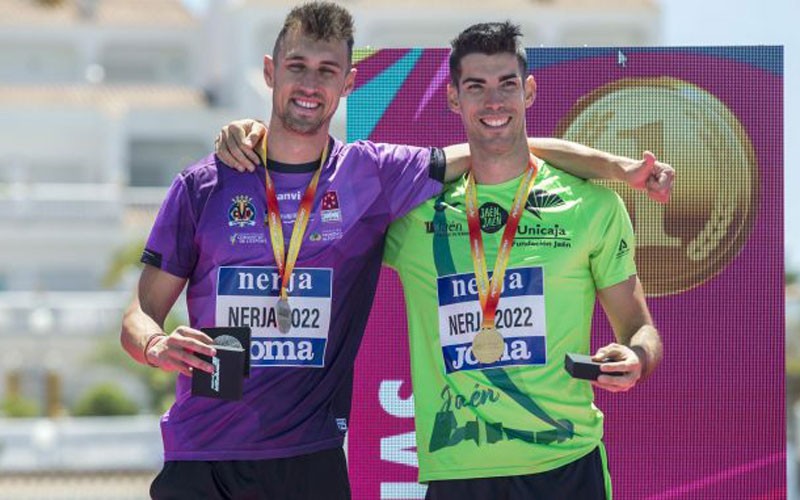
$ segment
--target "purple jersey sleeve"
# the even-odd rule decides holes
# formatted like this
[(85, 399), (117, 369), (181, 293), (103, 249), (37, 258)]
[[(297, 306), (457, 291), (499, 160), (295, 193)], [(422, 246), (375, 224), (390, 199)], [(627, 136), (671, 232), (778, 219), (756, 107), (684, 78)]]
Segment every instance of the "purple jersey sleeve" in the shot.
[(157, 215), (141, 259), (143, 263), (151, 265), (178, 277), (188, 278), (194, 268), (197, 258), (197, 249), (194, 243), (194, 237), (196, 226), (194, 211), (189, 194), (184, 173), (181, 173), (173, 182)]
[(388, 204), (392, 220), (398, 219), (420, 204), (439, 193), (442, 187), (441, 179), (437, 179), (437, 172), (443, 172), (444, 164), (444, 156), (441, 150), (402, 145), (365, 142), (365, 146), (376, 159), (383, 195)]

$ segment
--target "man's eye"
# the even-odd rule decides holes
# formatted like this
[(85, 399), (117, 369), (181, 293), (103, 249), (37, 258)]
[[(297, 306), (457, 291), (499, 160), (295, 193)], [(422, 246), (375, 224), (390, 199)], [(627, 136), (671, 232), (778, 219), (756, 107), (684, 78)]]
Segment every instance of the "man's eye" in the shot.
[(294, 72), (299, 72), (303, 70), (305, 68), (301, 65), (295, 64), (293, 65), (289, 65), (288, 67), (289, 71)]

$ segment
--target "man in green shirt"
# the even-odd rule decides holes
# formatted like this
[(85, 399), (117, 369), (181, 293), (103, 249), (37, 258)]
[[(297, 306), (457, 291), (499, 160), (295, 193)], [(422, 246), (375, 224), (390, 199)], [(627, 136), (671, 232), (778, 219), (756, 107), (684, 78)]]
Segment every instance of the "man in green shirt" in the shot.
[[(446, 186), (442, 194), (418, 207), (390, 227), (383, 261), (398, 272), (403, 284), (408, 316), (420, 481), (429, 483), (428, 499), (536, 498), (579, 499), (611, 498), (611, 489), (602, 442), (603, 413), (594, 406), (592, 386), (611, 391), (628, 391), (655, 369), (662, 357), (661, 342), (647, 308), (633, 258), (635, 244), (631, 223), (621, 199), (614, 192), (558, 170), (530, 154), (525, 133), (525, 110), (534, 103), (536, 84), (527, 69), (518, 27), (506, 22), (473, 25), (452, 41), (448, 106), (462, 117), (471, 150), (471, 173)], [(594, 382), (571, 378), (563, 366), (566, 353), (588, 353), (594, 300), (599, 298), (618, 341), (599, 349), (592, 357), (603, 361), (603, 374)]]

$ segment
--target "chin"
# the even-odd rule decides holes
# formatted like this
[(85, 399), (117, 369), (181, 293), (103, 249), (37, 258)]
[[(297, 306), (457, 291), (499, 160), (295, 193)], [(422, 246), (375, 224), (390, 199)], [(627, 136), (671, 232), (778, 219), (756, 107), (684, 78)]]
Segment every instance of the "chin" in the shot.
[(310, 122), (290, 119), (284, 121), (286, 128), (298, 134), (311, 136), (314, 135), (327, 124), (323, 121), (318, 121)]

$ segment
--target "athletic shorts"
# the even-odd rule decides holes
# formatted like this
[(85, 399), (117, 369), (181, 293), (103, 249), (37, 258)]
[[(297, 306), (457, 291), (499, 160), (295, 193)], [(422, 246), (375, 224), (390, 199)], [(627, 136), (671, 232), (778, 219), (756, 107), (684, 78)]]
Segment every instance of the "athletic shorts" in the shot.
[(343, 449), (338, 448), (305, 455), (287, 458), (263, 460), (223, 461), (168, 461), (153, 482), (150, 489), (151, 499), (158, 500), (317, 500), (321, 499), (340, 500), (350, 500), (351, 496), (347, 467)]
[(430, 481), (428, 487), (426, 500), (483, 500), (487, 499), (498, 500), (603, 500), (611, 498), (610, 480), (607, 469), (604, 450), (598, 447), (586, 456), (564, 466), (545, 472), (527, 475), (473, 479)]

